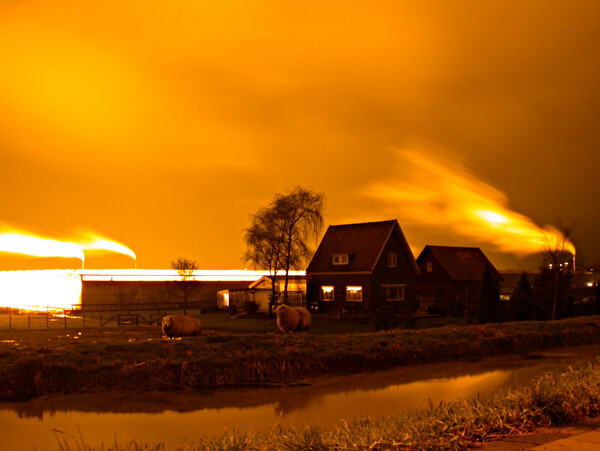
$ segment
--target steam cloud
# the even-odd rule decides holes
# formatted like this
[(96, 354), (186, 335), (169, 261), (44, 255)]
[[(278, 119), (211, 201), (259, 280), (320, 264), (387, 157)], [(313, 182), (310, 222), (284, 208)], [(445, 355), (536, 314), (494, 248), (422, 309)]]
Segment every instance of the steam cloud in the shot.
[[(562, 235), (555, 227), (548, 225), (541, 227), (537, 225), (529, 218), (510, 209), (506, 195), (478, 178), (459, 163), (437, 156), (433, 158), (420, 151), (412, 150), (397, 150), (398, 162), (397, 178), (373, 184), (364, 192), (367, 196), (384, 201), (402, 214), (402, 221), (433, 227), (443, 226), (449, 228), (452, 233), (492, 245), (500, 251), (520, 256), (530, 255), (539, 252), (545, 247), (561, 241)], [(566, 242), (566, 249), (574, 255), (576, 247), (570, 242)]]
[(40, 236), (33, 233), (27, 232), (11, 226), (4, 223), (0, 223), (0, 252), (14, 253), (38, 257), (50, 257), (79, 258), (83, 263), (85, 260), (84, 250), (113, 252), (127, 255), (136, 260), (136, 256), (134, 252), (126, 246), (122, 244), (91, 232), (82, 233), (82, 239), (77, 242), (58, 240)]

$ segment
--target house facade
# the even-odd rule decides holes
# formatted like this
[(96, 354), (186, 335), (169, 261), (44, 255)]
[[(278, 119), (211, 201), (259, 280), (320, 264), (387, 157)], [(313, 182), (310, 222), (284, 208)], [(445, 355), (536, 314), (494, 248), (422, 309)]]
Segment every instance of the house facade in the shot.
[(310, 306), (319, 312), (340, 316), (347, 314), (356, 314), (361, 315), (373, 313), (376, 308), (383, 304), (391, 305), (398, 311), (412, 312), (415, 305), (414, 279), (419, 270), (413, 255), (397, 220), (329, 226), (306, 271), (307, 279), (307, 299)]
[(440, 308), (451, 308), (461, 311), (478, 302), (482, 278), (485, 270), (489, 267), (491, 276), (499, 283), (503, 281), (503, 277), (496, 269), (479, 248), (473, 247), (463, 247), (435, 246), (427, 245), (416, 259), (420, 272), (416, 280), (416, 293), (421, 309), (427, 309), (431, 313), (435, 313)]

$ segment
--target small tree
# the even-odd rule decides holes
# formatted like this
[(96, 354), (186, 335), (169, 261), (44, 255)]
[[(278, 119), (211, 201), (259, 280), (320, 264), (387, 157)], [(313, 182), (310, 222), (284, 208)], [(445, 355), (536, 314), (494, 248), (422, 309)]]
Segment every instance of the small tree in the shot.
[(486, 268), (482, 277), (478, 305), (478, 320), (479, 324), (499, 321), (499, 309), (500, 305), (499, 286), (498, 282), (492, 277), (489, 266)]
[(196, 288), (193, 282), (194, 278), (194, 274), (198, 269), (196, 261), (181, 257), (176, 258), (178, 259), (172, 261), (171, 264), (172, 269), (176, 270), (180, 277), (180, 282), (178, 283), (178, 287), (183, 299), (183, 306), (184, 314), (187, 314), (188, 302), (189, 299)]
[[(574, 248), (570, 241), (570, 238), (575, 228), (575, 223), (564, 227), (559, 221), (559, 229), (558, 233), (545, 235), (543, 247), (541, 251), (542, 259), (541, 277), (539, 279), (540, 283), (546, 285), (550, 278), (552, 280), (551, 319), (554, 320), (559, 316), (565, 316), (570, 310), (569, 302), (572, 303), (571, 290), (571, 273), (573, 269), (571, 264), (574, 254)], [(547, 291), (547, 286), (538, 286), (543, 291)]]
[(511, 319), (518, 321), (532, 320), (540, 318), (539, 306), (529, 279), (527, 273), (523, 272), (518, 282), (517, 286), (511, 295), (509, 301), (509, 307)]
[(130, 313), (133, 304), (137, 295), (137, 289), (134, 284), (134, 286), (128, 286), (129, 284), (122, 282), (115, 282), (115, 286), (118, 287), (116, 295), (119, 301), (120, 310), (124, 310), (128, 313)]
[(536, 299), (537, 299), (541, 314), (541, 319), (559, 319), (567, 316), (571, 313), (573, 305), (572, 290), (572, 275), (571, 271), (564, 268), (557, 269), (547, 265), (543, 265), (534, 280), (533, 286)]

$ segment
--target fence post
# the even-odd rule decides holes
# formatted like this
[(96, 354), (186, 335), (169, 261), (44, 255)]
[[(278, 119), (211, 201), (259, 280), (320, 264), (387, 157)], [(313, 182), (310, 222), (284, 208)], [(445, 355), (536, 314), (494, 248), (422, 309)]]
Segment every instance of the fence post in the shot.
[(64, 317), (65, 329), (67, 329), (67, 316), (65, 310), (64, 312)]
[(85, 313), (82, 312), (82, 328), (85, 328)]
[(32, 328), (31, 327), (31, 313), (29, 313), (28, 316), (28, 329)]

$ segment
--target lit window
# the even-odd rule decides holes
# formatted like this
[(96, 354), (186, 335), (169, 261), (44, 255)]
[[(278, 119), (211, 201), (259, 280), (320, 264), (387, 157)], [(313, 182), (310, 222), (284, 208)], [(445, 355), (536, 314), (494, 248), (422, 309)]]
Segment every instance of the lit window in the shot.
[(392, 268), (396, 268), (397, 266), (397, 253), (388, 253), (388, 267)]
[(427, 272), (430, 273), (432, 272), (433, 266), (432, 262), (427, 262), (426, 267)]
[(222, 308), (228, 308), (229, 306), (229, 293), (226, 291), (222, 292), (220, 292), (217, 294), (219, 305)]
[(335, 265), (347, 265), (348, 263), (348, 254), (333, 254), (332, 257), (332, 264)]
[(347, 286), (346, 289), (346, 301), (351, 302), (362, 302), (362, 286)]
[(384, 285), (382, 286), (384, 293), (385, 299), (388, 301), (405, 301), (405, 285)]
[(333, 301), (334, 299), (334, 287), (332, 286), (321, 286), (320, 295), (320, 300), (323, 301)]

